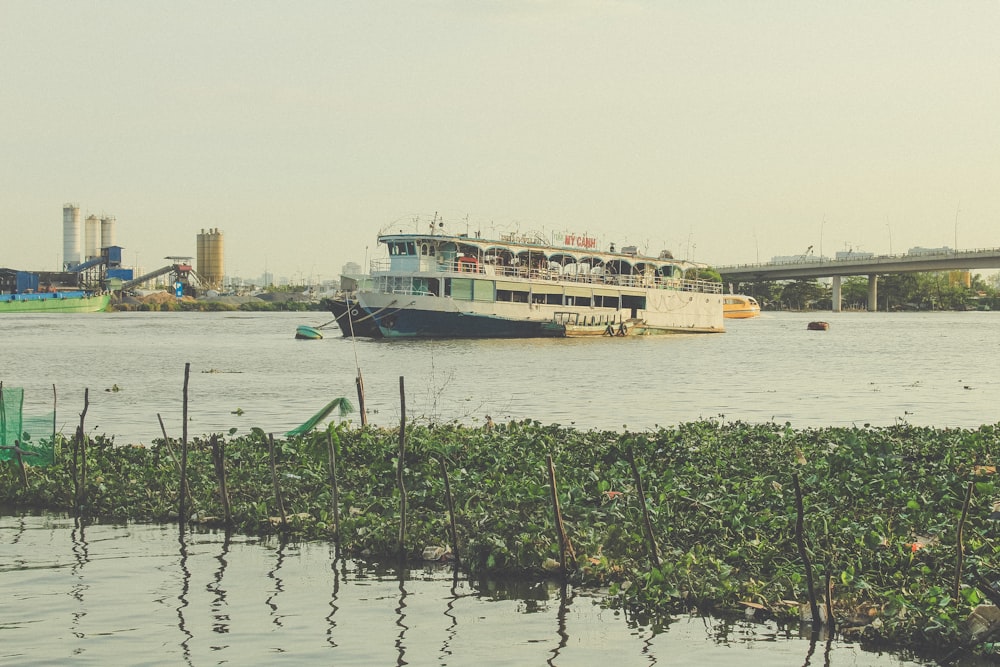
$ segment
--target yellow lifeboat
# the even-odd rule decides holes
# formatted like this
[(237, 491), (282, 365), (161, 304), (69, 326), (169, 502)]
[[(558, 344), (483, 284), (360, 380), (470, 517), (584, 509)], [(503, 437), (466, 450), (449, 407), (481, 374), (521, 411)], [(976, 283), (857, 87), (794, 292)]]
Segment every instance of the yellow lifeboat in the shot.
[(743, 295), (727, 294), (723, 296), (723, 317), (729, 319), (742, 319), (755, 317), (760, 314), (760, 307), (757, 301), (752, 297)]

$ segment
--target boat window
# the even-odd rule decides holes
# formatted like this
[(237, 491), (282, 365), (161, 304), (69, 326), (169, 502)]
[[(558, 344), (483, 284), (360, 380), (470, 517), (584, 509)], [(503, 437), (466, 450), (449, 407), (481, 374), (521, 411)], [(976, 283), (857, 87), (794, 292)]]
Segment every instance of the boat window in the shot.
[(416, 253), (415, 242), (411, 241), (405, 242), (391, 242), (388, 244), (390, 256), (396, 256), (415, 255)]

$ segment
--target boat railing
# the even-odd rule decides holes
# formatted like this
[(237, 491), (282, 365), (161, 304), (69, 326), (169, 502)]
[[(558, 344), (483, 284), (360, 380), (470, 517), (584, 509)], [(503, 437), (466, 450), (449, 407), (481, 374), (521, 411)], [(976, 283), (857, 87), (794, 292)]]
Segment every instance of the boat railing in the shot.
[(392, 290), (391, 294), (397, 295), (410, 296), (436, 296), (435, 294), (429, 291), (412, 289), (402, 289), (398, 288)]
[[(541, 267), (513, 266), (481, 263), (473, 265), (455, 260), (442, 263), (435, 263), (429, 272), (458, 274), (462, 276), (478, 275), (526, 282), (549, 281), (580, 283), (598, 286), (616, 286), (685, 291), (709, 293), (722, 293), (722, 284), (718, 282), (639, 274), (616, 274), (604, 272), (561, 273), (560, 271)], [(385, 274), (390, 272), (390, 260), (372, 260), (371, 267), (373, 274)], [(417, 292), (404, 292), (408, 294), (417, 294)]]

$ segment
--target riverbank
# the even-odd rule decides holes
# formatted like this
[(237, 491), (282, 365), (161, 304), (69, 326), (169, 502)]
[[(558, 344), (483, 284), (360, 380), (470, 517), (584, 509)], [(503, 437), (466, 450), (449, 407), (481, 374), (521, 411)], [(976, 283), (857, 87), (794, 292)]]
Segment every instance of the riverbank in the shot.
[[(405, 558), (439, 557), (457, 547), (459, 565), (474, 576), (561, 577), (580, 585), (609, 586), (608, 603), (653, 615), (692, 611), (740, 611), (794, 622), (810, 610), (810, 587), (822, 618), (828, 596), (838, 632), (865, 641), (983, 651), (992, 650), (989, 637), (970, 635), (966, 619), (992, 596), (1000, 571), (1000, 548), (994, 535), (995, 460), (1000, 434), (996, 425), (972, 430), (912, 427), (794, 429), (784, 426), (701, 421), (640, 434), (574, 430), (527, 421), (486, 428), (415, 426), (406, 428), (404, 465), (398, 468), (399, 429), (333, 427), (338, 502), (334, 506), (327, 441), (323, 434), (270, 441), (265, 434), (192, 438), (186, 467), (191, 495), (184, 512), (192, 522), (223, 525), (225, 515), (211, 445), (224, 464), (233, 530), (251, 534), (284, 533), (295, 539), (337, 539), (345, 553), (392, 563), (402, 551)], [(116, 446), (112, 438), (96, 437), (87, 449), (85, 480), (80, 456), (75, 465), (73, 443), (61, 442), (52, 467), (28, 468), (26, 488), (11, 463), (0, 468), (0, 501), (22, 508), (83, 512), (110, 520), (174, 521), (178, 518), (178, 446)], [(560, 539), (550, 483), (553, 478), (565, 533)], [(448, 489), (453, 500), (455, 539), (451, 536)], [(405, 489), (406, 511), (400, 514), (401, 482)], [(81, 496), (74, 500), (74, 477)]]
[(115, 295), (108, 309), (117, 312), (230, 312), (238, 311), (251, 312), (284, 312), (327, 311), (320, 300), (295, 292), (284, 291), (264, 292), (257, 295), (224, 295), (195, 298), (189, 296), (177, 297), (172, 293), (161, 291), (156, 291), (143, 295)]

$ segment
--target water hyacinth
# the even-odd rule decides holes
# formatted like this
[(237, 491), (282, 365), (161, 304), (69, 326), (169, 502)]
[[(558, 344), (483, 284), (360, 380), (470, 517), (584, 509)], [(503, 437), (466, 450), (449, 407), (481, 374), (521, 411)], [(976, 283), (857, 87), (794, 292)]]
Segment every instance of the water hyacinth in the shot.
[[(1000, 442), (998, 426), (943, 430), (906, 425), (796, 430), (787, 425), (731, 423), (708, 420), (643, 433), (583, 431), (525, 421), (476, 428), (452, 425), (408, 425), (403, 470), (408, 499), (405, 557), (418, 560), (430, 546), (434, 553), (449, 554), (452, 540), (442, 461), (450, 483), (460, 566), (475, 576), (563, 577), (579, 585), (608, 586), (608, 602), (640, 613), (746, 610), (783, 619), (799, 619), (811, 583), (822, 605), (827, 601), (839, 629), (872, 639), (952, 646), (974, 643), (964, 632), (966, 619), (982, 602), (1000, 597), (994, 587), (1000, 576), (1000, 549), (991, 512), (999, 494), (994, 473)], [(336, 539), (347, 554), (389, 561), (398, 555), (397, 429), (355, 428), (341, 421), (325, 431), (274, 439), (274, 478), (265, 434), (258, 430), (248, 436), (215, 435), (223, 441), (233, 530), (254, 534), (281, 532), (297, 539)], [(77, 511), (105, 520), (177, 521), (179, 482), (176, 462), (162, 440), (149, 447), (118, 446), (110, 437), (95, 437), (87, 449), (87, 483), (76, 506), (71, 446), (64, 442), (52, 468), (29, 468), (26, 488), (12, 464), (0, 468), (0, 500), (18, 508)], [(190, 520), (222, 525), (224, 513), (211, 452), (209, 436), (189, 442), (188, 481)], [(546, 461), (550, 455), (558, 477), (557, 495), (572, 555), (563, 574)], [(808, 581), (796, 539), (795, 475), (802, 492), (802, 534), (814, 581)], [(328, 465), (328, 436), (334, 445), (339, 498), (337, 535)], [(626, 453), (631, 449), (645, 495), (645, 509)], [(960, 544), (959, 529), (968, 492), (969, 501)], [(653, 545), (644, 526), (644, 509), (649, 518)], [(279, 486), (283, 507), (278, 508), (274, 485)]]

